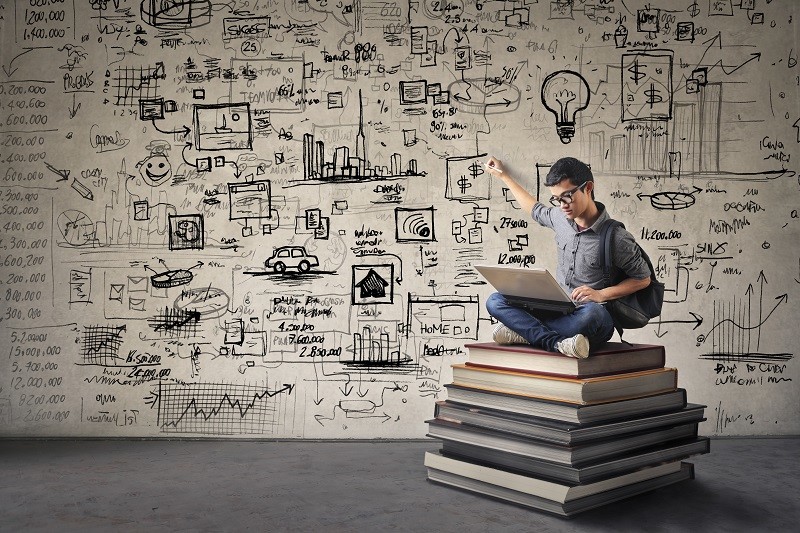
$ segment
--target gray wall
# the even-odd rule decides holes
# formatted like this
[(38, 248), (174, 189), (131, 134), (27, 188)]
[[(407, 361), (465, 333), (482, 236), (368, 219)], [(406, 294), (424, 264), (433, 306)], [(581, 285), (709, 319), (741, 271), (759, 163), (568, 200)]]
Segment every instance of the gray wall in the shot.
[[(480, 164), (494, 154), (534, 193), (550, 163), (567, 154), (588, 161), (597, 177), (597, 197), (636, 236), (654, 261), (668, 294), (661, 319), (625, 335), (631, 341), (663, 344), (691, 401), (708, 405), (704, 435), (798, 434), (798, 364), (794, 361), (800, 276), (798, 193), (799, 47), (795, 2), (784, 0), (535, 2), (250, 0), (169, 2), (144, 0), (13, 0), (0, 5), (0, 103), (1, 269), (0, 435), (9, 436), (192, 436), (343, 438), (422, 437), (454, 363), (465, 361), (464, 343), (489, 340), (492, 326), (483, 304), (490, 291), (470, 266), (481, 262), (555, 267), (553, 236), (533, 223), (497, 181), (491, 181)], [(288, 245), (319, 260), (308, 272), (264, 268), (274, 249)], [(544, 105), (564, 98), (563, 87), (573, 91), (566, 128)]]

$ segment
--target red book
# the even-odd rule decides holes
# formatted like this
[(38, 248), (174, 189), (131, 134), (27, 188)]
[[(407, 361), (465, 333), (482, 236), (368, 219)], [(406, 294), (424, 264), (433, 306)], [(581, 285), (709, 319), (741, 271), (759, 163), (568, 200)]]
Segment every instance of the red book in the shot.
[(468, 351), (467, 366), (504, 369), (541, 374), (577, 378), (592, 377), (660, 368), (665, 366), (665, 350), (663, 346), (644, 344), (629, 344), (618, 342), (610, 342), (603, 345), (600, 349), (591, 351), (588, 358), (580, 359), (526, 345), (500, 345), (494, 342), (465, 344)]

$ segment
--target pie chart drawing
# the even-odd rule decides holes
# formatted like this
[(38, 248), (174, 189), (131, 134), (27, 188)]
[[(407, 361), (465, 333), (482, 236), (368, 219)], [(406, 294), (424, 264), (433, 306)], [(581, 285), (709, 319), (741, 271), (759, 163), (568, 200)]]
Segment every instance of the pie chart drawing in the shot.
[(652, 207), (661, 210), (678, 210), (688, 208), (695, 204), (696, 200), (694, 194), (679, 192), (661, 192), (649, 196)]
[(81, 246), (90, 242), (94, 237), (95, 228), (92, 220), (83, 212), (76, 210), (68, 210), (61, 213), (57, 218), (57, 228), (68, 245), (75, 246)]

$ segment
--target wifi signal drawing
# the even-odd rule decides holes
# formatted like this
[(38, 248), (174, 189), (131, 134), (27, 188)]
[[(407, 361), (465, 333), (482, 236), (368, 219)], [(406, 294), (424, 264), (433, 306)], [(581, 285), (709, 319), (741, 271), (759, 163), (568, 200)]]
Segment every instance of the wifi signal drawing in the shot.
[(411, 208), (395, 208), (396, 240), (398, 243), (409, 242), (435, 242), (434, 207), (417, 209)]

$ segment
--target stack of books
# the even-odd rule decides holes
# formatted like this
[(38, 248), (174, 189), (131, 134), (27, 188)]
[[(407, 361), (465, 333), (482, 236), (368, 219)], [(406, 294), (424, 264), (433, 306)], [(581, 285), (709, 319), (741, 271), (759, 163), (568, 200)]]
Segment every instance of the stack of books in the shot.
[(599, 506), (694, 477), (693, 465), (682, 461), (688, 457), (709, 452), (709, 438), (698, 436), (698, 424), (704, 420), (705, 406), (687, 403), (686, 390), (677, 387), (677, 369), (665, 367), (664, 346), (609, 342), (585, 359), (577, 359), (527, 346), (490, 343), (467, 344), (468, 362), (453, 365), (453, 383), (447, 385), (447, 400), (436, 402), (435, 418), (428, 421), (428, 435), (443, 441), (440, 451), (426, 453), (425, 460), (429, 480), (568, 517)]

